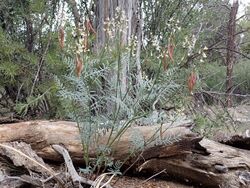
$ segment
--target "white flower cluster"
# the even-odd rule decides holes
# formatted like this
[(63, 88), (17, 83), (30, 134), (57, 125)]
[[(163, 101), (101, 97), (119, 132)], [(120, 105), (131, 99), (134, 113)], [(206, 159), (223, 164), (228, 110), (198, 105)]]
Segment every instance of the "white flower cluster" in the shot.
[(172, 17), (166, 22), (166, 26), (170, 29), (171, 29), (171, 33), (173, 34), (177, 32), (177, 31), (181, 31), (180, 22), (178, 19), (176, 20)]
[(138, 44), (138, 41), (137, 36), (135, 36), (129, 40), (129, 43), (127, 48), (125, 49), (131, 53), (132, 57), (135, 57), (136, 55), (136, 48)]
[(114, 18), (111, 18), (111, 19), (107, 17), (104, 22), (104, 30), (109, 38), (112, 39), (119, 33), (123, 33), (127, 30), (128, 26), (128, 20), (124, 10), (123, 10), (119, 7), (116, 8), (116, 9)]
[(154, 36), (152, 42), (152, 46), (155, 47), (155, 48), (159, 53), (161, 49), (160, 45), (160, 41), (157, 36)]
[[(90, 51), (87, 45), (88, 44), (87, 39), (88, 41), (88, 34), (87, 34), (85, 25), (81, 26), (83, 27), (77, 29), (77, 28), (71, 32), (71, 33), (73, 37), (79, 39), (76, 41), (76, 45), (75, 48), (77, 54), (80, 54), (84, 52), (85, 53), (89, 51)], [(77, 37), (78, 34), (76, 33), (79, 33), (80, 37)]]
[(202, 55), (201, 59), (200, 57), (200, 62), (203, 63), (205, 58), (207, 58), (207, 54), (204, 52), (208, 50), (209, 49), (205, 46), (201, 51), (200, 49), (198, 53)]

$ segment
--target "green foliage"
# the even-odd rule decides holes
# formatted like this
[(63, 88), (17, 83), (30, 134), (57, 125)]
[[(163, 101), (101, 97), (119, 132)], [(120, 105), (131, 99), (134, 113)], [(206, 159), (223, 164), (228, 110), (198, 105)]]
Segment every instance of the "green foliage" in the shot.
[(32, 11), (32, 12), (39, 13), (43, 13), (45, 11), (46, 5), (46, 1), (42, 0), (32, 0), (30, 6), (30, 7)]
[(206, 89), (214, 91), (218, 91), (223, 92), (225, 91), (225, 85), (226, 79), (225, 81), (226, 75), (226, 67), (215, 62), (216, 63), (209, 63), (203, 64), (200, 68), (201, 77), (203, 85), (203, 88)]
[(249, 94), (250, 92), (250, 71), (249, 73), (250, 67), (250, 60), (246, 60), (238, 63), (234, 66), (234, 84), (236, 89), (235, 89), (237, 93), (242, 94)]
[(205, 117), (201, 114), (197, 113), (194, 118), (195, 126), (194, 131), (195, 131), (204, 136), (208, 136), (212, 134), (212, 132), (213, 128), (217, 126), (216, 121), (212, 121), (207, 117)]
[[(81, 136), (84, 152), (84, 158), (87, 165), (87, 169), (95, 170), (104, 165), (110, 168), (115, 162), (111, 160), (113, 152), (111, 148), (118, 144), (121, 136), (125, 133), (127, 129), (131, 127), (136, 120), (146, 117), (156, 109), (156, 105), (160, 109), (177, 91), (179, 87), (172, 78), (177, 70), (172, 68), (165, 72), (160, 71), (151, 78), (144, 78), (142, 83), (135, 83), (137, 76), (133, 68), (134, 58), (125, 50), (121, 51), (119, 47), (115, 49), (104, 51), (98, 56), (86, 55), (83, 57), (84, 69), (79, 79), (75, 73), (75, 64), (74, 59), (70, 58), (64, 59), (68, 65), (68, 70), (69, 74), (60, 79), (56, 78), (59, 88), (59, 96), (62, 98), (69, 116), (73, 120), (77, 122)], [(138, 132), (137, 137), (132, 135), (131, 139), (136, 138), (133, 142), (137, 147), (131, 148), (131, 155), (144, 148), (147, 141), (140, 137)], [(120, 79), (121, 73), (121, 64), (130, 64), (130, 71), (127, 76), (126, 90), (122, 92), (125, 83)], [(102, 146), (97, 146), (98, 141), (104, 135), (108, 136), (109, 138), (106, 144)], [(97, 157), (95, 161), (89, 159), (90, 149), (96, 148)], [(158, 70), (161, 70), (161, 64), (158, 64)], [(110, 53), (116, 55), (110, 56)], [(155, 122), (155, 119), (150, 120)]]
[[(12, 41), (7, 38), (7, 37), (1, 28), (0, 29), (0, 52), (1, 50), (0, 57), (0, 64), (1, 80), (2, 84), (4, 80), (4, 83), (14, 82), (13, 81), (18, 74), (20, 68), (20, 64), (18, 63), (18, 59), (22, 58), (20, 52), (22, 52), (22, 48), (19, 45)], [(5, 80), (4, 78), (5, 76)]]
[(242, 20), (241, 20), (239, 24), (243, 31), (244, 31), (242, 37), (241, 35), (242, 39), (240, 40), (244, 41), (242, 45), (241, 44), (241, 48), (243, 52), (244, 53), (249, 55), (250, 53), (250, 36), (249, 32), (250, 28), (250, 5), (248, 5), (245, 9), (245, 14), (246, 14)]
[[(48, 98), (48, 92), (49, 88), (54, 87), (53, 77), (52, 73), (56, 73), (59, 69), (62, 73), (64, 70), (62, 65), (55, 67), (56, 63), (59, 64), (59, 57), (57, 56), (52, 58), (48, 60), (48, 70), (52, 71), (45, 73), (51, 77), (51, 78), (38, 83), (35, 88), (35, 92), (31, 95), (29, 95), (31, 87), (33, 83), (37, 67), (38, 57), (32, 53), (29, 53), (22, 44), (14, 41), (0, 28), (0, 74), (0, 85), (4, 87), (10, 87), (14, 89), (12, 95), (17, 95), (11, 101), (12, 107), (16, 106), (15, 108), (17, 113), (23, 116), (27, 115), (28, 111), (36, 111), (35, 108), (44, 103), (44, 93), (46, 93), (46, 100), (50, 99)], [(45, 103), (50, 103), (49, 100)], [(54, 92), (53, 92), (55, 97), (55, 90)]]
[[(49, 97), (50, 91), (50, 89), (46, 91), (42, 94), (37, 96), (30, 96), (26, 98), (26, 101), (27, 102), (23, 103), (20, 102), (16, 104), (16, 109), (17, 113), (21, 115), (22, 116), (23, 116), (27, 115), (28, 111), (29, 110), (33, 110), (38, 109), (41, 104), (45, 104), (46, 106), (46, 97)], [(43, 107), (45, 108), (47, 107)], [(43, 109), (45, 110), (47, 109)]]
[[(11, 101), (9, 106), (2, 102), (0, 97), (0, 105), (14, 110), (18, 115), (22, 116), (50, 118), (55, 117), (73, 120), (77, 122), (83, 145), (84, 157), (87, 167), (81, 170), (88, 173), (98, 170), (102, 165), (116, 173), (128, 157), (122, 161), (113, 161), (112, 157), (113, 153), (112, 147), (119, 143), (120, 138), (134, 123), (146, 122), (147, 125), (161, 123), (167, 119), (158, 111), (168, 105), (181, 108), (192, 100), (187, 87), (187, 79), (191, 71), (195, 71), (197, 75), (195, 91), (207, 90), (225, 93), (226, 67), (222, 65), (224, 52), (205, 49), (216, 42), (220, 42), (215, 47), (225, 46), (225, 41), (220, 40), (226, 35), (226, 29), (228, 10), (224, 8), (228, 1), (207, 0), (169, 1), (162, 0), (152, 1), (143, 0), (142, 4), (144, 21), (141, 60), (143, 78), (142, 83), (138, 83), (135, 54), (136, 48), (136, 37), (131, 40), (128, 46), (121, 46), (121, 37), (124, 28), (113, 28), (116, 33), (105, 42), (103, 49), (97, 49), (99, 36), (91, 33), (86, 34), (81, 28), (81, 38), (75, 34), (74, 19), (69, 10), (65, 14), (67, 19), (61, 20), (61, 1), (31, 0), (6, 0), (0, 2), (0, 83), (1, 93), (7, 96), (7, 102)], [(241, 60), (234, 66), (234, 77), (235, 93), (245, 94), (250, 93), (250, 62)], [(204, 135), (209, 135), (212, 128), (221, 126), (229, 118), (223, 113), (214, 115), (212, 119), (196, 112), (195, 117), (197, 131)], [(167, 144), (178, 139), (178, 135), (162, 139), (157, 131), (152, 143), (144, 139), (140, 132), (134, 132), (131, 136), (131, 156), (142, 150), (149, 144)], [(65, 41), (65, 49), (59, 48), (57, 26), (64, 23)], [(84, 67), (81, 75), (78, 79), (75, 73), (75, 58), (76, 54), (80, 55)], [(82, 44), (87, 35), (90, 51), (84, 52)], [(108, 142), (98, 146), (98, 142), (101, 137), (108, 134), (109, 138)], [(169, 56), (168, 45), (174, 45), (173, 62)], [(246, 18), (240, 23), (243, 29), (249, 28), (249, 22)], [(243, 53), (249, 53), (249, 44), (248, 43), (241, 45)], [(94, 159), (90, 158), (90, 148), (95, 148), (97, 155)], [(163, 69), (164, 54), (168, 65), (167, 70)], [(80, 15), (85, 15), (83, 6), (79, 6)], [(122, 72), (122, 65), (128, 65), (126, 73)], [(98, 16), (91, 14), (91, 21), (97, 20)], [(244, 40), (249, 40), (249, 33), (244, 33)], [(108, 33), (106, 29), (104, 37), (108, 38)], [(124, 84), (123, 74), (127, 74)], [(75, 1), (80, 5), (84, 1)], [(120, 20), (112, 20), (118, 23)]]
[[(59, 109), (61, 105), (56, 95), (56, 89), (54, 80), (54, 74), (63, 74), (65, 70), (65, 66), (61, 63), (61, 58), (58, 45), (58, 35), (56, 31), (51, 30), (52, 24), (56, 25), (55, 9), (60, 1), (25, 1), (8, 0), (0, 2), (0, 86), (4, 89), (3, 93), (9, 104), (8, 107), (4, 101), (0, 100), (0, 105), (2, 105), (10, 110), (14, 110), (15, 115), (25, 115), (30, 116), (43, 114), (49, 117), (62, 114)], [(46, 49), (48, 44), (49, 42), (48, 49)]]
[(233, 121), (233, 120), (230, 113), (229, 113), (228, 109), (218, 106), (203, 106), (205, 107), (201, 109), (195, 113), (194, 118), (195, 125), (194, 130), (195, 131), (204, 136), (213, 139), (220, 135), (219, 134), (223, 133), (226, 135), (230, 133), (234, 133), (236, 132), (237, 122)]
[[(226, 75), (226, 67), (215, 62), (215, 63), (204, 64), (199, 68), (199, 72), (201, 73), (202, 84), (202, 88), (206, 90), (215, 91), (224, 93), (225, 89)], [(234, 93), (242, 94), (246, 94), (250, 93), (250, 84), (249, 79), (250, 81), (250, 75), (248, 70), (250, 69), (250, 65), (249, 61), (245, 60), (238, 63), (234, 65), (233, 73), (234, 77), (233, 76), (234, 88)]]

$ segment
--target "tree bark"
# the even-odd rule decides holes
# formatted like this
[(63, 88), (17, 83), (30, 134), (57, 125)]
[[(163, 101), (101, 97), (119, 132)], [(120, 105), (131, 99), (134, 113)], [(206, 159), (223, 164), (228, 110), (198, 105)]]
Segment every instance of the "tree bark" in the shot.
[[(136, 164), (131, 168), (140, 173), (143, 172), (156, 173), (164, 169), (167, 173), (168, 177), (173, 177), (195, 183), (203, 187), (228, 187), (232, 188), (244, 187), (248, 187), (250, 182), (250, 151), (235, 148), (228, 146), (209, 140), (198, 137), (189, 130), (190, 123), (183, 123), (170, 128), (169, 125), (163, 125), (162, 129), (167, 131), (159, 131), (160, 138), (168, 138), (178, 133), (179, 137), (169, 144), (154, 144), (148, 145), (144, 150), (139, 152), (135, 157), (131, 157), (127, 162), (126, 165)], [(16, 141), (22, 141), (30, 144), (41, 158), (57, 161), (62, 161), (61, 157), (55, 152), (51, 146), (55, 144), (60, 144), (65, 146), (69, 152), (71, 157), (74, 162), (82, 162), (83, 153), (77, 127), (75, 123), (71, 122), (61, 121), (56, 122), (50, 121), (36, 121), (32, 122), (24, 122), (12, 124), (6, 124), (0, 125), (0, 143)], [(113, 158), (122, 161), (129, 155), (133, 145), (130, 138), (133, 132), (141, 132), (145, 140), (149, 140), (160, 126), (148, 126), (144, 127), (131, 127), (121, 138), (118, 144), (114, 144), (112, 148), (113, 153)], [(107, 143), (108, 135), (102, 135), (97, 145), (92, 144), (90, 153), (91, 157), (96, 157), (96, 146)]]
[[(137, 84), (141, 85), (143, 78), (142, 78), (141, 61), (140, 57), (141, 55), (141, 48), (143, 39), (142, 28), (143, 19), (141, 10), (139, 11), (138, 12), (138, 19), (137, 36), (137, 41), (136, 56), (136, 60), (137, 76), (137, 81), (136, 79)], [(141, 8), (141, 5), (140, 6)]]
[[(125, 28), (119, 28), (122, 30), (120, 38), (120, 42), (121, 46), (127, 46), (132, 41), (133, 37), (137, 37), (139, 41), (136, 54), (137, 77), (137, 81), (141, 83), (142, 77), (141, 68), (139, 59), (140, 57), (140, 52), (141, 38), (141, 34), (137, 32), (141, 32), (140, 16), (139, 1), (137, 0), (96, 0), (96, 12), (95, 10), (96, 17), (96, 26), (97, 34), (96, 51), (98, 52), (102, 51), (102, 50), (105, 45), (105, 42), (109, 39), (105, 32), (105, 22), (109, 21), (115, 18), (115, 16), (118, 6), (123, 13), (124, 11), (126, 21), (122, 19), (122, 22), (127, 22), (123, 27)], [(129, 60), (125, 57), (129, 55), (122, 53), (120, 60), (121, 65), (118, 67), (119, 71), (114, 72), (119, 72), (119, 75), (113, 75), (113, 77), (118, 77), (120, 83), (121, 94), (125, 94), (127, 90), (128, 81), (129, 65)]]
[(81, 17), (79, 11), (77, 7), (77, 4), (75, 0), (66, 0), (66, 1), (68, 4), (72, 12), (74, 19), (74, 21), (77, 32), (78, 38), (79, 36), (80, 23), (81, 25), (82, 23)]
[(26, 41), (26, 47), (28, 51), (28, 52), (32, 52), (33, 50), (34, 40), (33, 25), (32, 20), (29, 18), (25, 17), (26, 31), (27, 38)]
[(139, 9), (138, 4), (139, 4), (138, 0), (96, 0), (96, 8), (95, 12), (96, 18), (96, 23), (95, 23), (97, 31), (97, 42), (96, 46), (99, 51), (103, 48), (108, 36), (105, 34), (105, 30), (104, 23), (111, 20), (115, 18), (115, 14), (118, 7), (119, 7), (122, 12), (123, 10), (127, 19), (127, 23), (124, 27), (123, 33), (121, 37), (121, 42), (123, 45), (127, 45), (132, 37), (132, 36), (136, 36), (137, 28), (139, 19), (138, 15)]
[(226, 60), (227, 68), (226, 87), (226, 93), (228, 94), (227, 96), (226, 103), (227, 107), (232, 107), (232, 96), (231, 94), (233, 90), (233, 67), (235, 63), (235, 53), (234, 53), (236, 50), (235, 38), (236, 30), (236, 17), (238, 9), (239, 3), (238, 5), (238, 0), (234, 0), (233, 4), (231, 8), (229, 21), (228, 26), (228, 32), (227, 49), (227, 53)]

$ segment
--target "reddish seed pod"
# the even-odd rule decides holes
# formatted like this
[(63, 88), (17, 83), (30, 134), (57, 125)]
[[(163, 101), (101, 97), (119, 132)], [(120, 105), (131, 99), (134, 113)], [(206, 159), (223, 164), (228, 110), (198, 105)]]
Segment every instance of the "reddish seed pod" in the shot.
[(174, 53), (174, 45), (173, 44), (169, 44), (168, 47), (168, 52), (169, 56), (172, 61), (173, 63), (174, 61), (173, 55)]
[(64, 33), (64, 29), (65, 28), (61, 27), (59, 29), (59, 38), (58, 36), (59, 40), (59, 44), (62, 50), (64, 47), (64, 40), (65, 34)]
[(192, 92), (196, 83), (196, 78), (197, 80), (196, 75), (196, 74), (193, 70), (188, 78), (188, 88), (190, 93), (192, 94)]
[(83, 63), (80, 57), (81, 56), (77, 54), (76, 57), (75, 64), (76, 62), (76, 73), (79, 78), (83, 69)]

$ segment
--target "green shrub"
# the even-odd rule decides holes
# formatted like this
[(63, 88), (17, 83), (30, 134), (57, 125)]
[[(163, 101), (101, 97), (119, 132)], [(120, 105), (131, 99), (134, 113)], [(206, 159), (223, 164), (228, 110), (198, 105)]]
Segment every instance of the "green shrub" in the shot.
[(250, 60), (246, 60), (238, 63), (234, 66), (234, 73), (233, 71), (234, 77), (234, 84), (236, 88), (236, 92), (240, 94), (249, 94), (250, 92)]
[[(226, 66), (220, 64), (216, 62), (212, 63), (208, 63), (204, 64), (198, 68), (199, 70), (201, 81), (201, 88), (207, 91), (218, 92), (216, 93), (221, 93), (221, 95), (216, 95), (217, 99), (219, 97), (221, 101), (225, 101), (226, 83), (226, 73), (227, 69)], [(233, 74), (233, 94), (234, 94), (245, 95), (250, 93), (250, 61), (241, 61), (238, 63), (234, 65)], [(239, 102), (245, 99), (246, 99), (246, 97), (242, 97), (235, 95), (234, 100), (235, 102)]]
[(201, 76), (202, 87), (207, 90), (223, 92), (225, 91), (226, 72), (226, 67), (216, 62), (214, 63), (206, 63), (202, 65), (199, 67), (199, 71), (201, 75), (200, 78)]

